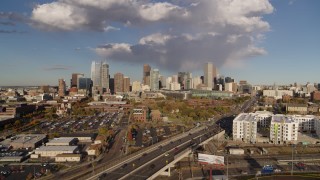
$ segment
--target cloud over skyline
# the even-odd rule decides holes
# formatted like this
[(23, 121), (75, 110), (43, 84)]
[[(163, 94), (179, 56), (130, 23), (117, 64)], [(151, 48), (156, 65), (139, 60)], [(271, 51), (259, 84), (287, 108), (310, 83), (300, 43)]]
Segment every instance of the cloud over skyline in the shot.
[(263, 20), (263, 15), (272, 13), (274, 9), (268, 0), (171, 0), (164, 2), (157, 2), (149, 0), (59, 0), (54, 2), (45, 4), (38, 5), (33, 9), (31, 17), (32, 23), (34, 27), (50, 31), (94, 31), (107, 32), (111, 30), (124, 31), (127, 29), (116, 27), (112, 24), (117, 23), (129, 29), (133, 27), (137, 27), (143, 29), (152, 25), (157, 25), (161, 28), (155, 30), (148, 35), (142, 36), (138, 42), (130, 44), (122, 42), (113, 43), (99, 44), (94, 50), (97, 54), (112, 61), (121, 62), (126, 62), (149, 63), (161, 68), (165, 68), (171, 71), (181, 71), (186, 70), (190, 71), (202, 68), (204, 63), (208, 62), (212, 62), (219, 67), (224, 66), (241, 66), (245, 60), (255, 56), (263, 55), (267, 53), (263, 47), (259, 47), (259, 43), (270, 29), (269, 23)]

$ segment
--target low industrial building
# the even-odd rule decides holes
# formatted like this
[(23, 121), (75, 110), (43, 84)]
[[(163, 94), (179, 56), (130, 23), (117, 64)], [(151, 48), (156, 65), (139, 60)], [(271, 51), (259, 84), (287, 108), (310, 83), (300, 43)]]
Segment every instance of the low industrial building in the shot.
[(70, 137), (66, 137), (62, 138), (55, 138), (51, 140), (47, 143), (46, 142), (46, 146), (67, 146), (76, 145), (78, 140), (76, 139), (78, 138)]
[(47, 141), (47, 135), (43, 134), (21, 134), (16, 136), (12, 138), (11, 137), (12, 141), (9, 145), (13, 147), (13, 149), (27, 148), (31, 148), (33, 149), (41, 145)]
[(92, 146), (91, 144), (87, 150), (88, 155), (92, 156), (96, 156), (96, 157), (100, 155), (101, 154), (102, 146), (101, 144), (92, 144)]
[(59, 154), (76, 154), (78, 151), (78, 146), (41, 146), (41, 147), (35, 150), (35, 154), (38, 154), (42, 157), (55, 157)]
[(82, 157), (81, 154), (58, 154), (57, 156), (56, 154), (55, 161), (56, 162), (80, 162)]

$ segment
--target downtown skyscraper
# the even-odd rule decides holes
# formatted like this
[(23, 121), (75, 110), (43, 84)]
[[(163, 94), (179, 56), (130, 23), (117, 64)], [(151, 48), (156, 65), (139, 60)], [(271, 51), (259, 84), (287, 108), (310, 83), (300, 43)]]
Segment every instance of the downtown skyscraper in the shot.
[(149, 64), (144, 64), (143, 69), (143, 84), (145, 85), (149, 85), (150, 87), (150, 78), (151, 68)]
[(204, 71), (204, 84), (207, 88), (208, 90), (212, 90), (213, 86), (213, 64), (208, 62), (208, 63), (205, 64)]
[(97, 62), (93, 61), (91, 67), (91, 77), (93, 85), (93, 94), (102, 94), (110, 91), (109, 84), (109, 66), (105, 61), (103, 62)]
[(155, 91), (159, 90), (159, 79), (160, 73), (158, 69), (152, 69), (150, 73), (150, 87), (151, 91)]

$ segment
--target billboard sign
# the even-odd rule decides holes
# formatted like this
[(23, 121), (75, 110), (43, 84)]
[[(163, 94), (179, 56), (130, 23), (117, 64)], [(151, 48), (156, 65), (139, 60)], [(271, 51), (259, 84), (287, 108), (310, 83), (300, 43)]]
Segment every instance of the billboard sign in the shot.
[(198, 156), (198, 161), (201, 163), (205, 164), (209, 164), (224, 165), (224, 156), (219, 156), (213, 155), (203, 154), (199, 153)]

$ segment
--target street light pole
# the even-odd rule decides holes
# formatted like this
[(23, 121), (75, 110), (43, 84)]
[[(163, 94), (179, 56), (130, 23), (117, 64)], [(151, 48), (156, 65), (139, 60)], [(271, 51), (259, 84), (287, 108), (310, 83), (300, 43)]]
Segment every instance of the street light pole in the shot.
[(228, 178), (229, 175), (228, 170), (228, 153), (227, 155), (227, 180), (229, 180), (229, 176)]

